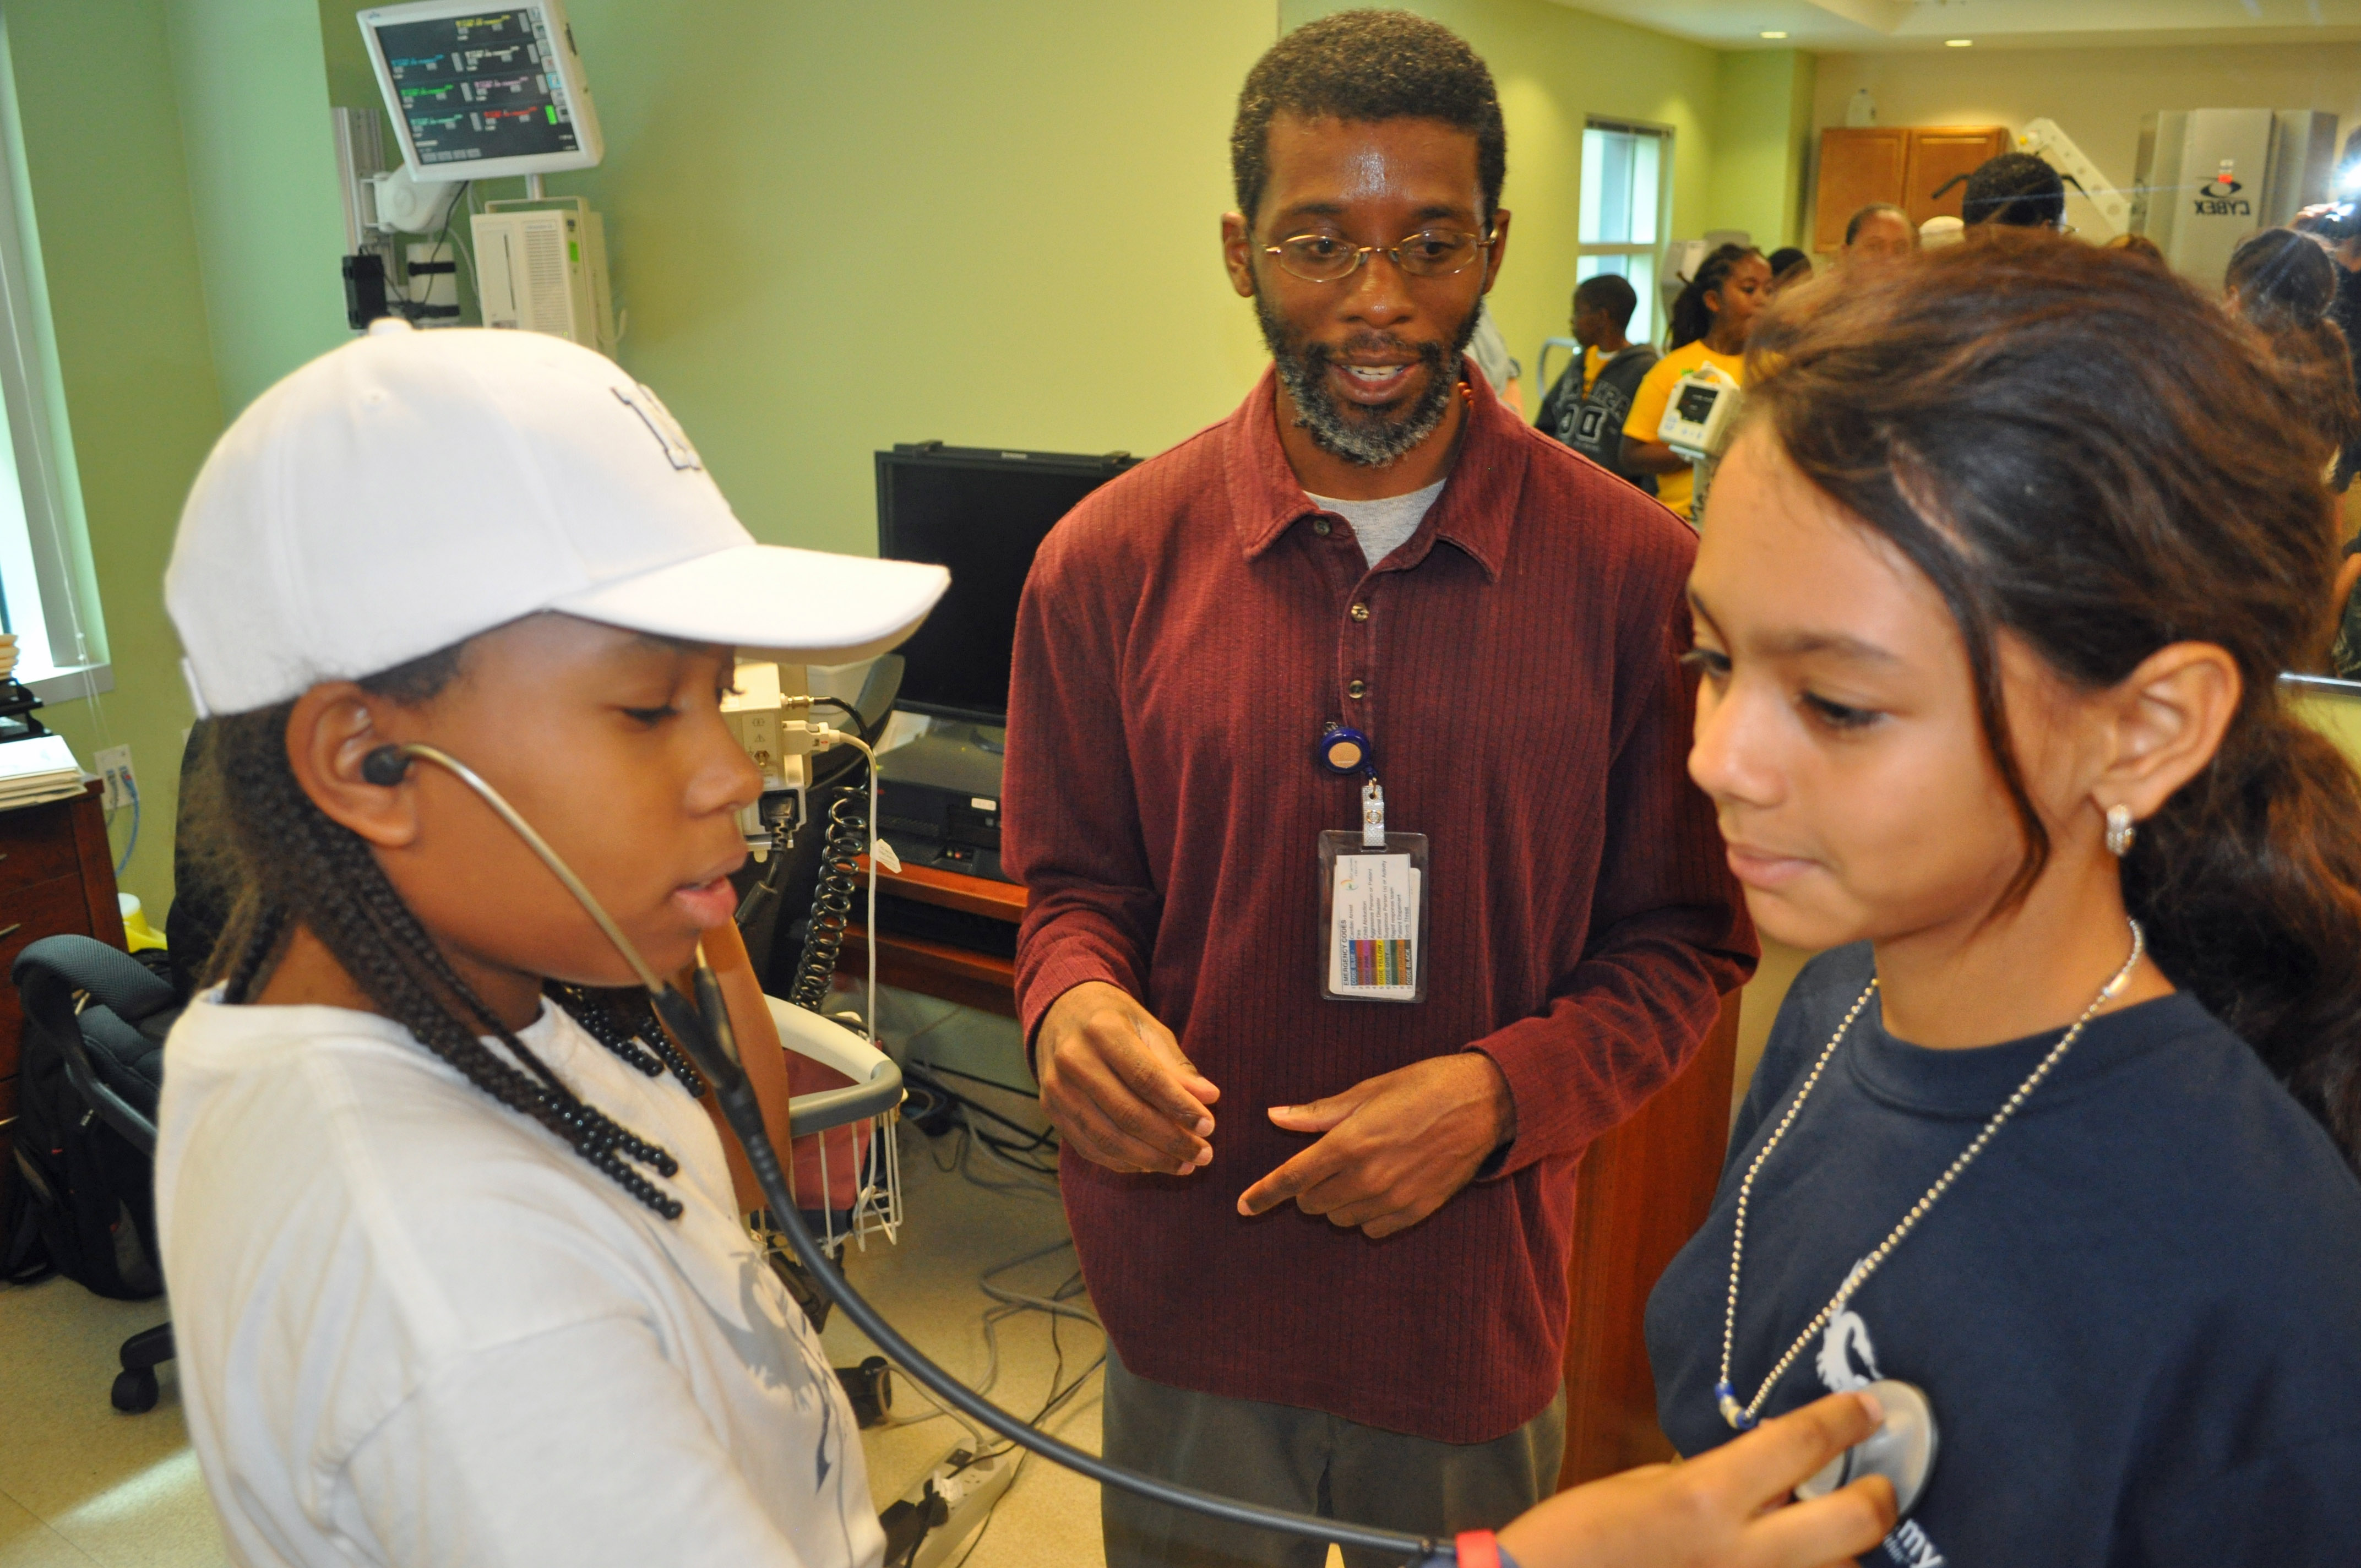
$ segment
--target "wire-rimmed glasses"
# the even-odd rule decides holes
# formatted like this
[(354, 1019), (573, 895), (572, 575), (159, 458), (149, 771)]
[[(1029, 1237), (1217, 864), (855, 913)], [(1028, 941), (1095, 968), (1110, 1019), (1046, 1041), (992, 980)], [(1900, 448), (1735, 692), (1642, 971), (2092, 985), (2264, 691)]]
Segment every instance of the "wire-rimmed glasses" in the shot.
[(1311, 283), (1336, 282), (1350, 277), (1371, 255), (1384, 255), (1406, 276), (1434, 279), (1462, 272), (1496, 242), (1492, 237), (1448, 228), (1425, 228), (1390, 246), (1356, 246), (1335, 236), (1308, 232), (1263, 247), (1290, 275)]

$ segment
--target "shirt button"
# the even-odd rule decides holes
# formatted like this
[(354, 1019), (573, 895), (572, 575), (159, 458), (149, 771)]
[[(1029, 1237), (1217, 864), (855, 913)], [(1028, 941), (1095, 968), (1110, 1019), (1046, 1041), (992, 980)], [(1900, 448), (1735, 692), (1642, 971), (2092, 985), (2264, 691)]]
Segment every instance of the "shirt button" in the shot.
[(1348, 682), (1345, 687), (1345, 694), (1349, 698), (1356, 700), (1362, 699), (1366, 696), (1367, 689), (1367, 683), (1356, 678)]
[(1370, 618), (1370, 608), (1365, 603), (1356, 603), (1350, 606), (1349, 616), (1355, 622), (1367, 622)]
[(1327, 537), (1332, 532), (1332, 524), (1329, 519), (1323, 517), (1314, 519), (1312, 527), (1315, 534), (1322, 537)]

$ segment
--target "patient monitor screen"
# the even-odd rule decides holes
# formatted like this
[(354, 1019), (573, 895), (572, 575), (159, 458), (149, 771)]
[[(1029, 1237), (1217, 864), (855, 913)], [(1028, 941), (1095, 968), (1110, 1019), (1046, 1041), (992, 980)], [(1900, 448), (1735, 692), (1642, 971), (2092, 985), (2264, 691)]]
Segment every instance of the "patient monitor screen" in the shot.
[(372, 29), (423, 173), (426, 170), (482, 160), (579, 152), (581, 148), (543, 6), (492, 7), (463, 16), (378, 23)]

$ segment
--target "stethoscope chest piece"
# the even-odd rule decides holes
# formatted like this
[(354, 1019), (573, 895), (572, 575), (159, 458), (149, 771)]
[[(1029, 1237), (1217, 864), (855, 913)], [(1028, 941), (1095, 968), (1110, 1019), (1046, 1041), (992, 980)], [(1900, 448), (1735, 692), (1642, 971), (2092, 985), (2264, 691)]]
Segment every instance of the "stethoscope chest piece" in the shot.
[(1895, 1494), (1897, 1520), (1908, 1518), (1923, 1493), (1937, 1458), (1938, 1432), (1929, 1400), (1916, 1386), (1886, 1378), (1871, 1384), (1863, 1390), (1877, 1398), (1884, 1410), (1884, 1423), (1869, 1437), (1843, 1453), (1795, 1489), (1797, 1498), (1806, 1500), (1827, 1495), (1867, 1475), (1887, 1477)]

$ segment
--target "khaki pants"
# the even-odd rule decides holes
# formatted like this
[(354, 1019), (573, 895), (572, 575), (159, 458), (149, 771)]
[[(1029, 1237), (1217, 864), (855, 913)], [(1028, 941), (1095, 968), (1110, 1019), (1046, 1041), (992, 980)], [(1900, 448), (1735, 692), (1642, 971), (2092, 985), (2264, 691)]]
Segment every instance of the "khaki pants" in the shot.
[[(1315, 1410), (1177, 1389), (1132, 1376), (1110, 1349), (1105, 1368), (1104, 1453), (1114, 1463), (1200, 1489), (1279, 1508), (1441, 1539), (1463, 1530), (1497, 1529), (1554, 1492), (1565, 1446), (1565, 1393), (1531, 1422), (1497, 1441), (1472, 1444), (1444, 1443), (1366, 1426)], [(1322, 1568), (1326, 1545), (1216, 1521), (1102, 1487), (1102, 1519), (1108, 1568)], [(1347, 1568), (1395, 1568), (1390, 1559), (1346, 1549)]]

